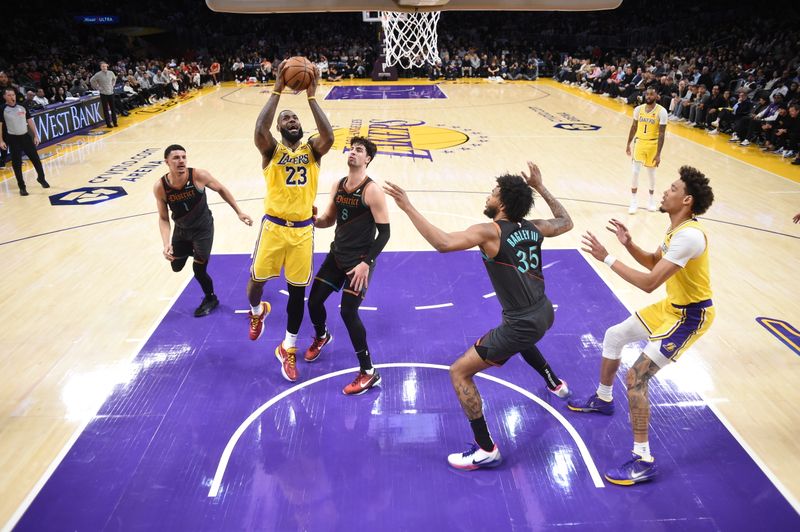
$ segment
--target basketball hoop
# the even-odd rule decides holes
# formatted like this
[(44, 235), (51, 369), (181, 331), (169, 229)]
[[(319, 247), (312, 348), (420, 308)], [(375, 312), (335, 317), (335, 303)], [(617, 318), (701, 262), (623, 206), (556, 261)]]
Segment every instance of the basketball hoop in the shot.
[(402, 68), (409, 69), (413, 67), (420, 67), (427, 63), (432, 65), (439, 60), (437, 45), (438, 36), (437, 27), (440, 11), (420, 12), (404, 12), (382, 11), (380, 16), (385, 39), (385, 46), (386, 66), (393, 66), (399, 64)]

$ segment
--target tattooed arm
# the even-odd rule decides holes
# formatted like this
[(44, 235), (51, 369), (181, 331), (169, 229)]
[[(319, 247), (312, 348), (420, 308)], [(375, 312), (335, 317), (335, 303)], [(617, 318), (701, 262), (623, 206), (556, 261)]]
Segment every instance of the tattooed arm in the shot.
[(522, 176), (533, 189), (543, 198), (550, 208), (555, 218), (547, 220), (539, 219), (531, 220), (544, 237), (550, 237), (557, 236), (566, 232), (573, 228), (573, 223), (569, 215), (566, 210), (561, 204), (549, 191), (543, 184), (541, 172), (536, 164), (529, 161), (528, 164), (530, 175), (526, 175), (523, 170)]

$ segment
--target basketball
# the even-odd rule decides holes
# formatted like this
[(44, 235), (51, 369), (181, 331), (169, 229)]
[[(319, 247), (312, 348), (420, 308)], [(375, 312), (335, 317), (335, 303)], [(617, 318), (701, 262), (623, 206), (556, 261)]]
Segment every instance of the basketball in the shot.
[(315, 75), (315, 67), (306, 57), (296, 56), (288, 59), (284, 65), (282, 73), (285, 84), (291, 89), (297, 91), (305, 90), (311, 83)]

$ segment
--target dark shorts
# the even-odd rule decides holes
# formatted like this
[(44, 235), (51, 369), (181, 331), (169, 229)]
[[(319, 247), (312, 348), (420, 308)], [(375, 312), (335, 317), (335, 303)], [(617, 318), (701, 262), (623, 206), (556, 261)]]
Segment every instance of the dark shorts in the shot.
[(209, 219), (209, 221), (197, 227), (188, 228), (184, 228), (176, 226), (173, 233), (172, 238), (173, 256), (177, 259), (182, 259), (192, 255), (196, 259), (203, 261), (207, 261), (210, 256), (212, 248), (214, 231), (213, 219)]
[(551, 301), (545, 297), (538, 305), (523, 310), (503, 313), (503, 321), (501, 325), (489, 331), (475, 343), (475, 348), (480, 357), (486, 362), (493, 365), (501, 366), (511, 357), (516, 354), (532, 347), (542, 338), (547, 330), (552, 326), (554, 319), (554, 313)]
[[(354, 291), (350, 287), (351, 278), (346, 273), (361, 262), (360, 261), (348, 266), (343, 265), (337, 261), (333, 253), (329, 252), (314, 278), (328, 285), (338, 292), (342, 290), (353, 295), (359, 296), (363, 299), (366, 294), (366, 287), (359, 292)], [(371, 281), (374, 270), (374, 264), (370, 266), (368, 278)]]

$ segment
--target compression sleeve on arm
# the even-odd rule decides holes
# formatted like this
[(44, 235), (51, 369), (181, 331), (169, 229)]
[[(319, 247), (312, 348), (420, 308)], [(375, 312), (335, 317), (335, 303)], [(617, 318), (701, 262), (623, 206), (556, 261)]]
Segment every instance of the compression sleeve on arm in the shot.
[(364, 260), (367, 264), (372, 265), (385, 246), (388, 242), (390, 237), (390, 223), (376, 223), (378, 234), (372, 244)]

